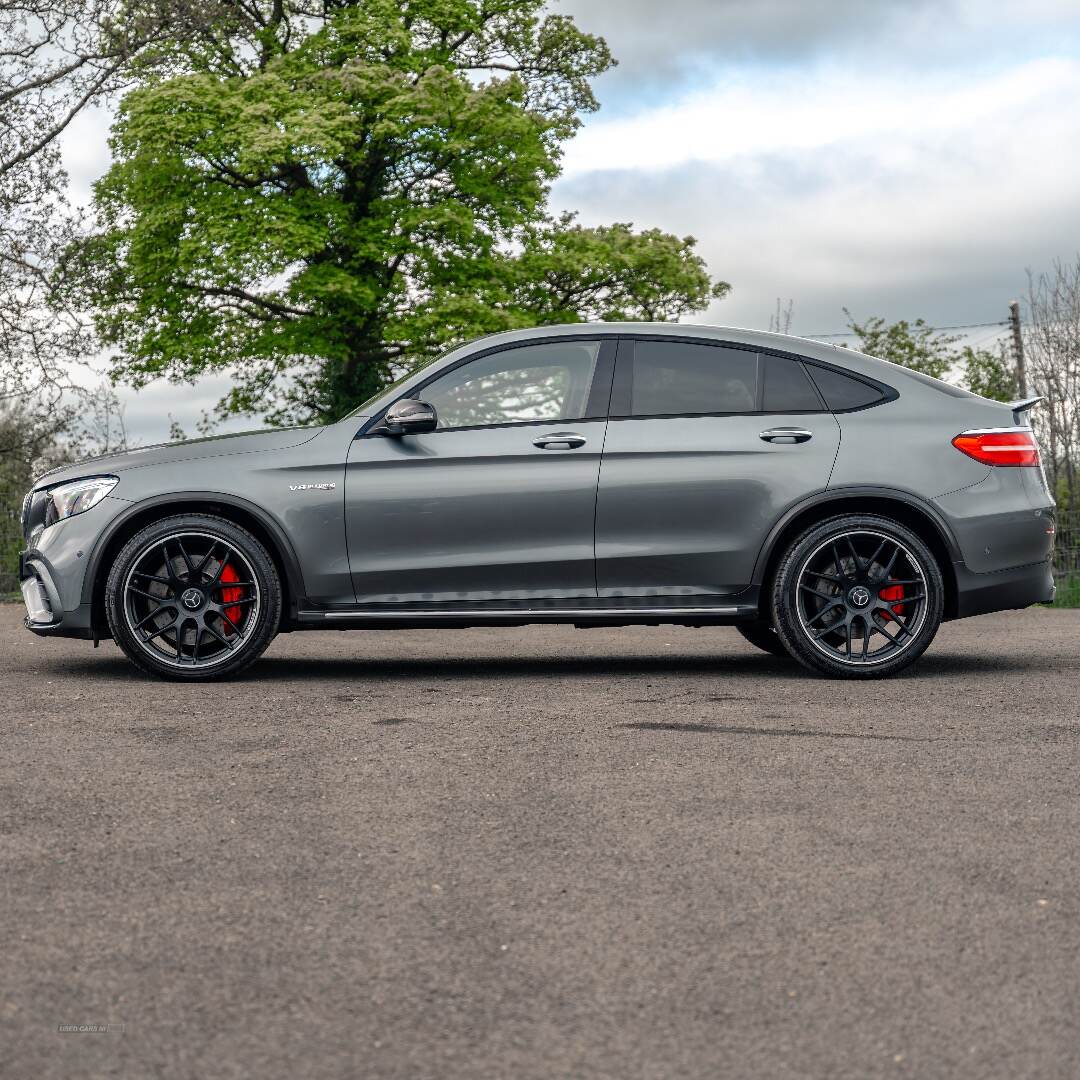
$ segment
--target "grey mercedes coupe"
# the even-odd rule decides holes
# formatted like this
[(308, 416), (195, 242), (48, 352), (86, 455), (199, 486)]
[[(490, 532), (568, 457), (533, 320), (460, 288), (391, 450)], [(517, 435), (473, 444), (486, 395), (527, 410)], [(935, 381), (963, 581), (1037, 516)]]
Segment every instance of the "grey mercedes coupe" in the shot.
[(836, 678), (882, 677), (903, 670), (926, 650), (943, 620), (1051, 601), (1055, 515), (1027, 414), (1034, 401), (1001, 404), (858, 352), (787, 336), (714, 327), (621, 323), (556, 326), (501, 334), (467, 344), (401, 380), (334, 425), (231, 435), (133, 450), (64, 467), (40, 478), (24, 502), (20, 573), (29, 629), (37, 634), (114, 640), (137, 666), (162, 678), (194, 680), (233, 675), (259, 658), (277, 633), (330, 628), (414, 628), (566, 623), (581, 627), (640, 624), (731, 625), (756, 646)]

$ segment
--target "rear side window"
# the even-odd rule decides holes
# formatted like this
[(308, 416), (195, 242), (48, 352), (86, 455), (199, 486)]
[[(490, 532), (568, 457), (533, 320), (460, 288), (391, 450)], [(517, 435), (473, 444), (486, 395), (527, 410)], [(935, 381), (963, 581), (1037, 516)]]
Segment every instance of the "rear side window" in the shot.
[(634, 344), (628, 381), (621, 355), (619, 363), (623, 372), (613, 406), (613, 415), (646, 416), (685, 415), (716, 413), (748, 413), (756, 411), (758, 371), (758, 357), (756, 352), (711, 345), (672, 341), (638, 340)]
[(880, 389), (853, 377), (831, 370), (811, 365), (810, 370), (813, 380), (829, 408), (833, 412), (857, 409), (865, 407), (883, 400), (884, 396)]
[(810, 381), (801, 362), (783, 357), (765, 354), (761, 357), (764, 366), (763, 383), (763, 412), (771, 413), (822, 412), (823, 408), (821, 400)]

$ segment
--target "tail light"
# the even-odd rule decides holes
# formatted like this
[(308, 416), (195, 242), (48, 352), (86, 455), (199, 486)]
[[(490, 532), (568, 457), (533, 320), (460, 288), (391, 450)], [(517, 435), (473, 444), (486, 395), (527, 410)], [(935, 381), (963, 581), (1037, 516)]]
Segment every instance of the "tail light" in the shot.
[(1011, 429), (975, 430), (963, 432), (952, 439), (952, 445), (968, 456), (982, 463), (993, 466), (1039, 466), (1038, 447), (1031, 429), (1021, 428)]

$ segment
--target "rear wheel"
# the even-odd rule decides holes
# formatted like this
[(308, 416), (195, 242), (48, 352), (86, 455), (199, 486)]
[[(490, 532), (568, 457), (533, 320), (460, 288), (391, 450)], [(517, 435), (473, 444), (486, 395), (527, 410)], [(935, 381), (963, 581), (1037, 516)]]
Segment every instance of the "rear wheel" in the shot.
[(883, 677), (898, 672), (915, 661), (932, 642), (942, 619), (944, 591), (942, 576), (934, 556), (915, 533), (895, 521), (873, 515), (849, 515), (820, 523), (799, 536), (784, 555), (775, 579), (772, 602), (776, 632), (792, 655), (805, 666), (835, 677), (859, 679)]
[(736, 626), (738, 633), (748, 642), (758, 648), (774, 656), (786, 659), (792, 658), (771, 623), (760, 621), (749, 623), (741, 623)]
[(133, 662), (147, 672), (173, 680), (198, 681), (235, 674), (259, 657), (276, 634), (281, 608), (281, 588), (272, 559), (256, 538), (232, 522), (211, 515), (191, 514), (166, 518), (141, 531), (123, 547), (112, 566), (106, 586), (106, 610), (113, 638)]

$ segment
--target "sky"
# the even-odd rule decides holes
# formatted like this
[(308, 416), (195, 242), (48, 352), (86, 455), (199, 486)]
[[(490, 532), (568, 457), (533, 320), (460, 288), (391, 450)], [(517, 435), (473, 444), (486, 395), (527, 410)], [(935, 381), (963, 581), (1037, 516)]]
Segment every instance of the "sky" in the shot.
[[(620, 64), (593, 84), (601, 106), (566, 147), (563, 175), (552, 188), (552, 208), (577, 211), (586, 225), (623, 221), (694, 236), (711, 274), (732, 284), (731, 294), (686, 321), (767, 329), (778, 299), (792, 304), (791, 332), (810, 336), (846, 330), (845, 307), (856, 317), (922, 318), (939, 327), (1006, 319), (1008, 301), (1024, 293), (1028, 268), (1037, 272), (1080, 251), (1080, 4), (1075, 0), (598, 0), (555, 0), (552, 8), (606, 39)], [(158, 386), (124, 395), (132, 438), (144, 442), (166, 437), (170, 414), (188, 429), (224, 390), (223, 380), (208, 380), (193, 387)], [(106, 111), (83, 117), (65, 140), (65, 157), (78, 196), (108, 165)], [(998, 327), (971, 330), (968, 340), (992, 345)]]

